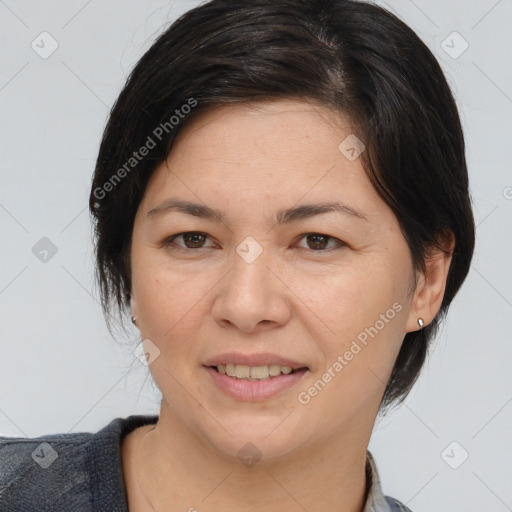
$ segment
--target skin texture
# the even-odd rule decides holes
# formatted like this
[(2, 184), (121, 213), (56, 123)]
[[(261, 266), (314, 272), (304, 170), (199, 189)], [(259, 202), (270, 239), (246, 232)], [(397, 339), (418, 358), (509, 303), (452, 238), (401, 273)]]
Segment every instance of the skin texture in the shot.
[[(410, 252), (395, 215), (375, 191), (363, 169), (360, 158), (350, 162), (337, 147), (351, 132), (349, 123), (313, 103), (283, 100), (212, 109), (194, 120), (180, 134), (169, 157), (152, 175), (135, 219), (131, 251), (132, 287), (132, 311), (143, 339), (149, 339), (161, 351), (149, 368), (163, 396), (158, 426), (139, 428), (125, 438), (123, 460), (130, 510), (176, 510), (225, 511), (330, 510), (360, 512), (364, 506), (366, 487), (364, 470), (367, 446), (385, 387), (405, 334), (418, 329), (418, 317), (428, 325), (440, 308), (451, 257), (437, 252), (427, 263), (426, 276), (418, 274), (416, 290)], [(235, 350), (250, 354), (269, 352), (303, 363), (310, 369), (300, 382), (268, 400), (247, 402), (225, 395), (213, 383), (203, 364), (211, 356)], [(401, 308), (385, 324), (306, 406), (298, 401), (298, 394), (312, 386), (347, 351), (360, 332), (373, 325), (398, 303)], [(337, 201), (362, 211), (369, 221), (335, 211), (277, 226), (272, 217), (278, 210), (304, 204)], [(224, 222), (202, 219), (174, 211), (151, 217), (146, 213), (171, 197), (198, 203), (223, 211)], [(258, 242), (263, 252), (250, 264), (235, 251), (249, 235)], [(252, 467), (242, 464), (236, 454), (249, 441), (262, 453), (262, 459)], [(164, 245), (172, 235), (194, 231), (208, 236), (189, 239), (180, 236)], [(304, 235), (313, 233), (333, 237), (318, 240)]]

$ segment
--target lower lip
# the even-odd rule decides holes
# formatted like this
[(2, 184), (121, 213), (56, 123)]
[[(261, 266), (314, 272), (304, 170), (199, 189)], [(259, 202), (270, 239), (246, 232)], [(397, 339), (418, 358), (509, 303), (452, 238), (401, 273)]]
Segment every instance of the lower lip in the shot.
[(308, 371), (306, 368), (286, 375), (282, 374), (279, 376), (273, 377), (267, 380), (257, 381), (251, 381), (243, 379), (239, 379), (222, 374), (210, 367), (204, 367), (210, 375), (214, 383), (223, 391), (227, 394), (237, 399), (247, 401), (260, 401), (268, 399), (299, 382)]

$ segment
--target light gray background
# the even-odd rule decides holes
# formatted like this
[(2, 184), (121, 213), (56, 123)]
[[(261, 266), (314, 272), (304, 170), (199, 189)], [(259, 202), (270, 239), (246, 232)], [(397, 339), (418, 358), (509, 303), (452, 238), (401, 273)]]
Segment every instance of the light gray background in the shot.
[[(115, 417), (137, 414), (157, 414), (160, 395), (145, 368), (132, 354), (138, 331), (115, 342), (107, 333), (94, 284), (91, 233), (87, 205), (91, 177), (106, 117), (130, 70), (154, 39), (177, 16), (200, 2), (66, 0), (39, 2), (18, 2), (0, 0), (0, 90), (2, 162), (0, 174), (0, 341), (0, 435), (35, 437), (42, 434), (99, 430)], [(477, 245), (472, 269), (451, 310), (428, 363), (405, 405), (377, 423), (370, 446), (378, 464), (385, 493), (400, 499), (415, 511), (452, 510), (471, 512), (512, 510), (512, 444), (511, 328), (512, 306), (512, 204), (511, 141), (512, 97), (511, 40), (512, 0), (414, 0), (376, 2), (389, 8), (413, 28), (437, 56), (456, 95), (466, 135), (468, 161), (477, 228)], [(45, 60), (32, 49), (31, 43), (42, 45), (40, 34), (45, 30), (59, 43), (56, 51)], [(31, 250), (42, 237), (50, 238), (58, 252), (43, 263)], [(459, 56), (465, 42), (451, 32), (458, 31), (470, 47)], [(456, 469), (450, 467), (458, 464), (466, 451), (470, 457)], [(50, 39), (45, 39), (45, 50), (50, 48)]]

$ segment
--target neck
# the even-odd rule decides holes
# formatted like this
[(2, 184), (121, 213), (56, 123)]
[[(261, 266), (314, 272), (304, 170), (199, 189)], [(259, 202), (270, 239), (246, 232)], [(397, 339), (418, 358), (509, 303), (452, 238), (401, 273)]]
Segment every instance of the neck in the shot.
[(363, 510), (367, 492), (365, 471), (366, 453), (370, 432), (361, 433), (361, 429), (355, 429), (344, 432), (333, 432), (333, 436), (300, 448), (283, 456), (269, 459), (263, 458), (252, 464), (243, 464), (238, 458), (221, 453), (187, 428), (163, 402), (158, 422), (155, 428), (147, 432), (141, 440), (136, 450), (136, 468), (138, 483), (145, 498), (155, 511), (209, 511), (222, 510), (226, 512), (245, 510), (249, 512), (262, 511), (274, 512), (301, 508), (311, 512), (330, 510), (344, 512), (359, 512)]

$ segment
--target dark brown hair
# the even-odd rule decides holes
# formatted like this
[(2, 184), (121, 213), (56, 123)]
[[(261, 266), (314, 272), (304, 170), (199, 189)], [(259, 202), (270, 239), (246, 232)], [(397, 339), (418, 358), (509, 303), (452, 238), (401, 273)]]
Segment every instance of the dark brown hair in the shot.
[(255, 102), (282, 98), (312, 101), (348, 118), (367, 149), (361, 156), (366, 173), (379, 194), (394, 211), (410, 249), (414, 269), (424, 271), (428, 250), (439, 246), (444, 234), (452, 232), (456, 241), (442, 305), (434, 320), (420, 331), (406, 334), (382, 401), (382, 409), (405, 398), (417, 378), (431, 342), (452, 301), (469, 272), (475, 241), (475, 229), (469, 192), (463, 133), (455, 101), (438, 62), (418, 36), (396, 16), (374, 4), (351, 0), (212, 0), (185, 13), (160, 35), (135, 66), (112, 109), (103, 134), (92, 183), (89, 205), (94, 224), (97, 273), (102, 305), (109, 328), (113, 307), (122, 319), (129, 306), (131, 285), (129, 256), (134, 218), (152, 171), (169, 156), (176, 135), (187, 123), (210, 107), (239, 102)]

